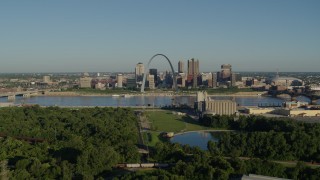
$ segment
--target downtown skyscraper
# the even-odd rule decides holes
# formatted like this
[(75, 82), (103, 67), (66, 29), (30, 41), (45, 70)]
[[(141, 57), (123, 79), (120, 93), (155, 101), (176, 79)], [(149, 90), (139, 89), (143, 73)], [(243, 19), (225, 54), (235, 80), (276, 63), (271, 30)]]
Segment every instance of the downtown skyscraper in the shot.
[(199, 72), (199, 60), (195, 60), (193, 57), (191, 60), (188, 60), (188, 79), (192, 79), (193, 88), (196, 88), (197, 86), (197, 79)]

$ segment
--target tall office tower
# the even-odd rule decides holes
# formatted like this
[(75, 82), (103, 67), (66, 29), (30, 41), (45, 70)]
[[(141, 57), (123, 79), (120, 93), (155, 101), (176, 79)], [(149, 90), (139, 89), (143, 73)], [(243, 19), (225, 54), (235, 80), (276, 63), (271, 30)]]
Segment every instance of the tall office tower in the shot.
[(145, 72), (144, 73), (145, 69), (143, 63), (139, 62), (136, 66), (135, 69), (135, 73), (136, 81), (138, 82), (143, 80), (143, 76)]
[(199, 73), (199, 60), (195, 60), (193, 57), (191, 60), (188, 60), (188, 76), (192, 76), (193, 82), (193, 88), (196, 88), (197, 86), (197, 77)]
[(230, 64), (225, 64), (221, 65), (221, 75), (220, 73), (221, 77), (220, 77), (223, 81), (227, 81), (230, 80), (232, 71), (231, 66)]
[(148, 85), (149, 88), (151, 89), (155, 89), (154, 75), (149, 74), (147, 77)]
[(236, 73), (231, 73), (231, 79), (230, 77), (231, 85), (232, 87), (236, 86)]
[(184, 62), (183, 61), (179, 61), (178, 64), (178, 73), (184, 73)]
[(145, 71), (143, 63), (139, 62), (136, 66), (135, 70), (135, 74), (138, 75), (143, 75), (144, 73), (144, 69)]
[(186, 77), (187, 76), (183, 73), (179, 73), (176, 77), (177, 79), (176, 80), (178, 88), (179, 87), (185, 87)]
[(135, 78), (128, 78), (127, 81), (126, 87), (129, 88), (135, 88), (136, 86), (136, 82)]
[(157, 69), (149, 69), (149, 74), (154, 76), (154, 81), (156, 87), (158, 85), (157, 76), (158, 78), (157, 73)]
[(208, 87), (215, 88), (217, 87), (217, 74), (215, 73), (209, 73), (207, 77), (208, 79)]
[(43, 82), (46, 83), (50, 83), (51, 81), (50, 76), (43, 76)]
[(240, 73), (236, 73), (236, 82), (238, 82), (242, 81), (242, 75)]
[(118, 74), (117, 77), (117, 86), (118, 88), (122, 88), (123, 86), (123, 75), (122, 74)]
[(212, 87), (212, 82), (213, 84), (212, 79), (212, 73), (208, 73), (207, 76), (207, 87)]
[(188, 60), (188, 75), (194, 75), (194, 74), (198, 75), (199, 73), (199, 60), (195, 60), (193, 57), (191, 60)]
[(217, 73), (212, 73), (212, 88), (216, 88), (217, 86), (217, 82), (218, 78), (217, 77)]
[(173, 74), (169, 73), (171, 72), (166, 71), (164, 81), (166, 83), (164, 83), (167, 88), (169, 88), (173, 87)]

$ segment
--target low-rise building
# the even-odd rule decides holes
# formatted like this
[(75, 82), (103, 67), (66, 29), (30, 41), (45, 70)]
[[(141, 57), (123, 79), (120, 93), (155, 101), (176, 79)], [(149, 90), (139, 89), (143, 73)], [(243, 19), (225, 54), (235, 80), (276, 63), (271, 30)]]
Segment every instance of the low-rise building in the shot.
[(294, 109), (279, 109), (277, 112), (277, 114), (284, 115), (284, 116), (297, 117), (315, 117), (313, 116), (319, 117), (320, 115), (320, 110), (314, 110), (301, 108), (298, 108)]
[(262, 108), (256, 107), (252, 107), (250, 108), (246, 108), (245, 111), (246, 113), (254, 115), (262, 114), (266, 114), (271, 113), (275, 111), (275, 108)]
[(309, 104), (308, 102), (296, 101), (288, 101), (290, 102), (285, 102), (283, 103), (283, 107), (286, 108), (292, 109), (301, 107), (305, 106), (305, 107), (309, 105)]
[(80, 88), (91, 88), (91, 84), (92, 78), (90, 77), (83, 77), (81, 78), (80, 79)]

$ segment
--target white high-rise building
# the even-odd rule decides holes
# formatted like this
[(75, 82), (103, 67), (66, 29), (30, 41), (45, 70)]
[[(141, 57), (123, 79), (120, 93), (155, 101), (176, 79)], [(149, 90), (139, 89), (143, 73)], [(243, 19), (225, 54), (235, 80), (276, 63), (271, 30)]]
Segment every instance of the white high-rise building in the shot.
[(122, 88), (123, 86), (123, 75), (122, 74), (118, 74), (117, 77), (117, 86), (118, 88)]
[(148, 75), (147, 78), (150, 90), (151, 89), (155, 89), (154, 75)]
[(136, 65), (135, 72), (136, 76), (142, 76), (145, 72), (144, 73), (145, 69), (143, 63), (139, 63)]

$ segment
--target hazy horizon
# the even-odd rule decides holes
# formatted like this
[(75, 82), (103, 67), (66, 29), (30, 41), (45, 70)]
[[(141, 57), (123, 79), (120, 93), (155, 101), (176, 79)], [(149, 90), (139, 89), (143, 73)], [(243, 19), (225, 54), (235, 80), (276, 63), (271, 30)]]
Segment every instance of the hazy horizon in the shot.
[[(21, 1), (0, 1), (0, 34), (0, 73), (18, 73), (91, 72), (133, 72), (135, 65), (139, 62), (146, 64), (154, 54), (161, 53), (169, 57), (177, 71), (178, 60), (184, 60), (186, 69), (188, 59), (195, 58), (200, 60), (200, 71), (207, 72), (214, 72), (219, 70), (221, 64), (230, 63), (235, 72), (277, 72), (311, 72), (319, 72), (320, 60), (320, 1), (314, 0), (301, 1), (295, 0), (279, 0), (259, 1), (254, 0), (232, 1), (190, 1), (180, 0), (148, 1), (144, 0), (132, 1), (90, 1), (76, 0), (64, 1), (60, 0), (52, 1)], [(153, 61), (152, 66), (160, 70), (170, 69), (165, 59), (158, 57)]]

